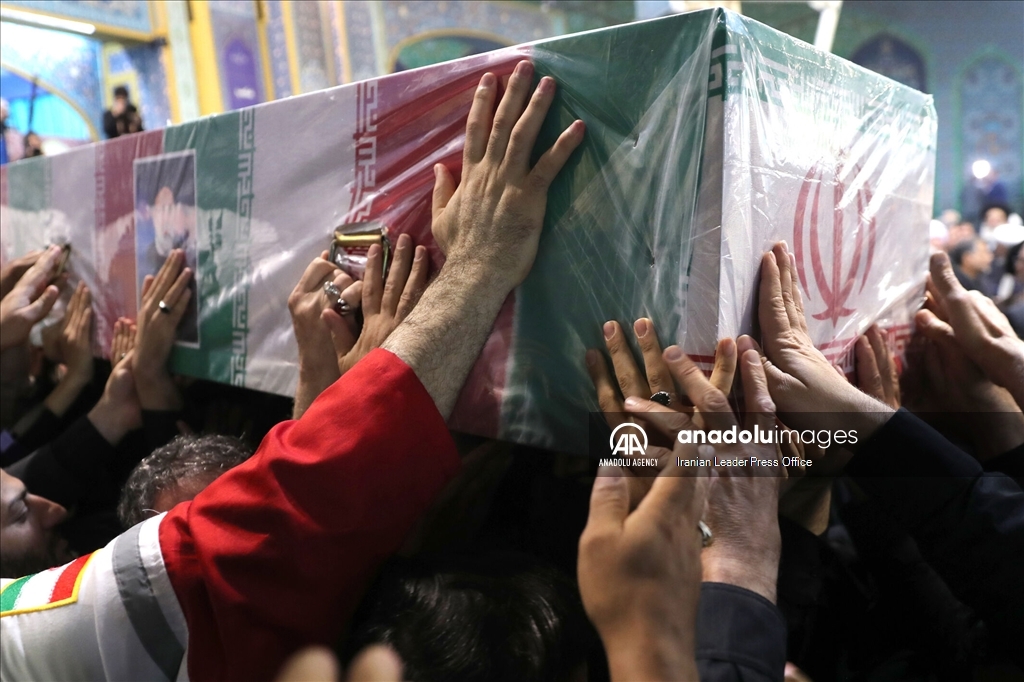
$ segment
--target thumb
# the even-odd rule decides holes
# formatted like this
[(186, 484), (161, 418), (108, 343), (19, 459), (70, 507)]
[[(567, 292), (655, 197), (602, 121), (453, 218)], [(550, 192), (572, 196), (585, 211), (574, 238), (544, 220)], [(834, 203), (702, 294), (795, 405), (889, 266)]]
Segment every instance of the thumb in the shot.
[(432, 221), (436, 221), (440, 214), (447, 205), (454, 193), (456, 188), (456, 183), (451, 173), (444, 164), (439, 163), (434, 165), (435, 181), (432, 197)]
[(939, 252), (931, 255), (929, 267), (932, 282), (937, 292), (944, 298), (958, 291), (962, 292), (963, 288), (956, 276), (954, 272), (948, 255), (944, 252)]
[(56, 301), (59, 295), (59, 289), (55, 286), (51, 285), (46, 287), (41, 296), (28, 306), (24, 307), (24, 316), (33, 324), (41, 320), (49, 313)]
[(593, 527), (606, 526), (621, 527), (629, 513), (629, 490), (624, 473), (620, 467), (611, 466), (599, 468), (593, 485), (587, 527)]
[(925, 337), (932, 341), (941, 343), (955, 340), (955, 334), (951, 326), (942, 320), (930, 310), (926, 309), (922, 309), (917, 312), (914, 319), (916, 326)]
[(325, 308), (321, 314), (321, 319), (326, 325), (330, 332), (337, 356), (344, 356), (353, 348), (357, 340), (356, 336), (348, 325), (338, 313), (331, 308)]

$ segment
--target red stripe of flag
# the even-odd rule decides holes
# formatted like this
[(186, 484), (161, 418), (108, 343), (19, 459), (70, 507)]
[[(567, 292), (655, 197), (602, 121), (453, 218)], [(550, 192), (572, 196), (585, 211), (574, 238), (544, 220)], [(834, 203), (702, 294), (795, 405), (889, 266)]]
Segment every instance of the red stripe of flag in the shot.
[(91, 555), (85, 555), (68, 564), (58, 579), (53, 589), (49, 602), (50, 603), (70, 598), (72, 596), (75, 583), (78, 576)]

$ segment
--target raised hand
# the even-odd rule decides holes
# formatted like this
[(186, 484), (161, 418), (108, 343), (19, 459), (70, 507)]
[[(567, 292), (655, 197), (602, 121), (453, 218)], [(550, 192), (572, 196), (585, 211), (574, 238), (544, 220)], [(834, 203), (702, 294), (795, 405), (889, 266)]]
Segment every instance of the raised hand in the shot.
[(85, 386), (93, 377), (92, 330), (93, 312), (91, 302), (91, 293), (85, 283), (79, 283), (69, 302), (61, 335), (58, 341), (61, 356), (67, 368), (68, 375), (73, 376)]
[(129, 352), (127, 356), (115, 364), (106, 384), (104, 392), (97, 404), (88, 414), (88, 419), (109, 444), (115, 445), (130, 431), (141, 427), (142, 421), (140, 404), (132, 369), (134, 352)]
[(437, 243), (448, 258), (439, 275), (424, 294), (420, 304), (381, 346), (403, 360), (417, 375), (445, 419), (450, 415), (461, 387), (510, 291), (526, 277), (536, 256), (549, 185), (583, 138), (583, 122), (575, 121), (531, 169), (530, 154), (555, 93), (555, 81), (544, 77), (530, 98), (533, 66), (525, 61), (517, 64), (492, 121), (498, 81), (493, 73), (484, 74), (475, 93), (468, 118), (461, 184), (456, 189), (453, 177), (441, 163), (435, 166), (432, 230)]
[(404, 233), (398, 238), (387, 280), (383, 279), (383, 260), (381, 248), (377, 245), (371, 246), (367, 255), (366, 271), (360, 289), (363, 324), (362, 330), (354, 338), (342, 315), (332, 309), (325, 310), (322, 317), (330, 329), (337, 355), (338, 368), (342, 374), (373, 349), (378, 348), (415, 307), (426, 288), (429, 266), (426, 247), (414, 246), (410, 237)]
[[(652, 425), (675, 437), (674, 460), (710, 459), (717, 478), (709, 493), (705, 519), (714, 534), (714, 540), (703, 556), (705, 581), (730, 583), (752, 590), (773, 602), (781, 547), (777, 518), (779, 487), (788, 474), (778, 458), (776, 445), (755, 442), (707, 445), (682, 444), (675, 436), (678, 432), (698, 430), (697, 425), (686, 415), (672, 415), (669, 409), (648, 401), (629, 399), (624, 404), (629, 412), (650, 415)], [(727, 431), (740, 428), (740, 423), (725, 394), (708, 380), (698, 366), (676, 346), (670, 346), (663, 355), (680, 391), (688, 396), (702, 416), (705, 430)], [(775, 410), (760, 356), (749, 348), (739, 358), (746, 413), (744, 428), (748, 431), (775, 432)]]
[(896, 360), (889, 350), (886, 342), (877, 325), (872, 325), (865, 334), (858, 339), (855, 350), (857, 386), (865, 393), (895, 410), (901, 406), (900, 386)]
[(11, 260), (0, 271), (0, 299), (6, 296), (14, 287), (21, 278), (27, 271), (31, 267), (44, 255), (45, 251), (41, 250), (34, 250), (24, 255)]
[(956, 342), (968, 358), (981, 369), (992, 382), (1007, 389), (1014, 398), (1018, 406), (1024, 409), (1024, 342), (1016, 335), (1005, 316), (1001, 313), (992, 301), (978, 292), (969, 292), (958, 282), (946, 253), (938, 253), (931, 256), (926, 309), (918, 312), (915, 319), (918, 327), (929, 339), (945, 338)]
[(543, 77), (530, 97), (534, 69), (530, 61), (521, 61), (516, 67), (496, 111), (497, 79), (491, 72), (483, 76), (474, 97), (467, 123), (462, 179), (458, 187), (447, 168), (441, 164), (435, 165), (432, 230), (437, 243), (450, 261), (492, 266), (486, 268), (508, 291), (523, 281), (533, 264), (542, 226), (548, 187), (583, 137), (584, 126), (581, 120), (571, 124), (531, 169), (530, 154), (555, 93), (555, 80)]
[(710, 479), (698, 469), (681, 471), (673, 467), (660, 474), (643, 500), (636, 500), (621, 470), (614, 466), (600, 469), (593, 486), (588, 522), (579, 542), (578, 581), (584, 608), (603, 640), (612, 681), (651, 679), (698, 679), (695, 660), (695, 626), (701, 579), (701, 535), (698, 528)]
[(52, 245), (26, 270), (0, 302), (0, 350), (4, 350), (24, 344), (27, 340), (32, 327), (46, 316), (58, 298), (61, 279), (55, 284), (51, 282), (54, 278), (61, 255), (61, 247)]
[(175, 249), (169, 255), (155, 277), (147, 276), (143, 282), (142, 301), (138, 315), (135, 351), (132, 355), (133, 361), (132, 368), (139, 392), (139, 399), (143, 409), (152, 410), (173, 410), (182, 408), (182, 398), (169, 373), (167, 363), (174, 345), (177, 327), (185, 313), (192, 293), (188, 286), (192, 273), (190, 268), (184, 267), (185, 255), (181, 249)]
[[(331, 332), (324, 318), (334, 301), (330, 300), (324, 290), (325, 283), (332, 282), (341, 294), (341, 298), (351, 311), (359, 306), (359, 283), (353, 284), (352, 279), (328, 260), (328, 252), (324, 252), (310, 263), (289, 297), (288, 304), (298, 348), (299, 366), (299, 377), (292, 417), (298, 419), (318, 395), (341, 376), (336, 351)], [(358, 330), (354, 329), (353, 315), (345, 317), (340, 333), (354, 340)]]
[[(790, 257), (784, 243), (779, 243), (763, 256), (759, 295), (759, 319), (764, 348), (762, 358), (771, 396), (787, 426), (797, 429), (852, 429), (857, 431), (862, 443), (892, 415), (892, 408), (868, 396), (847, 382), (814, 345), (809, 335), (800, 292)], [(750, 336), (741, 336), (736, 342), (741, 356), (749, 350), (762, 350)]]
[(115, 323), (113, 331), (113, 335), (110, 354), (109, 358), (112, 364), (116, 364), (125, 358), (130, 351), (134, 349), (137, 335), (137, 327), (134, 322), (126, 318), (119, 318)]

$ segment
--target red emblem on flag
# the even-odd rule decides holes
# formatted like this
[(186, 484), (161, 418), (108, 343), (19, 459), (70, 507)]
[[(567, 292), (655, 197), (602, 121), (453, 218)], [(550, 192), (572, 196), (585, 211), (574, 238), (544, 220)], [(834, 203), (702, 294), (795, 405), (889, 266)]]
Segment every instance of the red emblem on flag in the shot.
[[(871, 207), (872, 193), (865, 181), (848, 197), (844, 166), (837, 163), (833, 167), (821, 161), (809, 171), (804, 180), (798, 196), (794, 221), (794, 239), (793, 252), (800, 284), (806, 294), (809, 312), (820, 303), (825, 308), (811, 313), (814, 319), (831, 320), (834, 327), (839, 319), (853, 314), (855, 310), (847, 305), (859, 278), (858, 293), (863, 290), (872, 266), (876, 240), (876, 218)], [(821, 207), (823, 190), (830, 180), (833, 187), (832, 230), (832, 254), (821, 253), (821, 227), (828, 228), (829, 222)], [(808, 254), (817, 294), (809, 287), (807, 261)], [(861, 171), (860, 165), (853, 167), (851, 184), (856, 184)], [(852, 235), (852, 249), (847, 246)], [(805, 232), (808, 242), (805, 249)]]

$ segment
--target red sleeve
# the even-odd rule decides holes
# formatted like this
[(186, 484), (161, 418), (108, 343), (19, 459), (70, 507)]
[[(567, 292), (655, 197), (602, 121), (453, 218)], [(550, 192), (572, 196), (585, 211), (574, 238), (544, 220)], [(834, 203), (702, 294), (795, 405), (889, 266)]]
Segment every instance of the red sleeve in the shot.
[(410, 368), (390, 352), (375, 350), (318, 397), (300, 420), (284, 422), (270, 431), (251, 460), (221, 476), (191, 502), (180, 504), (167, 514), (160, 528), (160, 543), (167, 570), (189, 626), (188, 669), (191, 680), (265, 680), (273, 677), (288, 654), (309, 643), (335, 644), (378, 566), (398, 549), (408, 531), (460, 466), (456, 450), (445, 423), (427, 392)]

